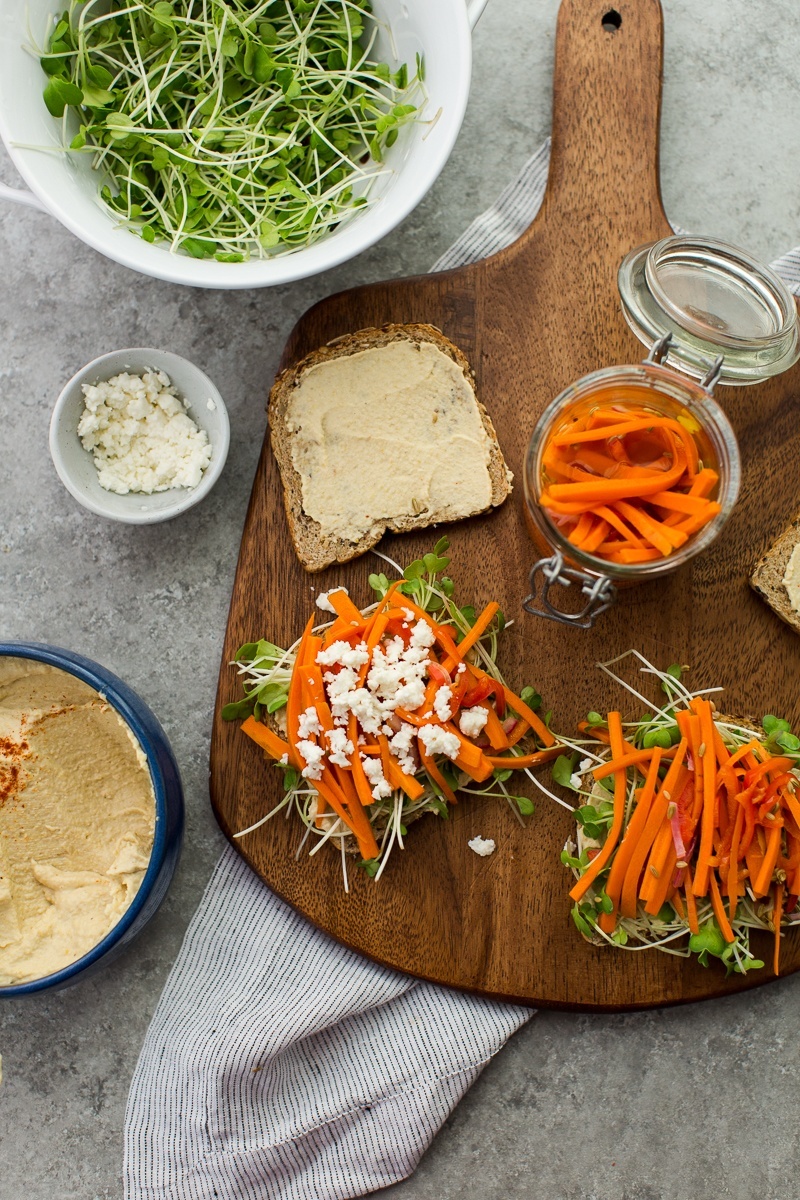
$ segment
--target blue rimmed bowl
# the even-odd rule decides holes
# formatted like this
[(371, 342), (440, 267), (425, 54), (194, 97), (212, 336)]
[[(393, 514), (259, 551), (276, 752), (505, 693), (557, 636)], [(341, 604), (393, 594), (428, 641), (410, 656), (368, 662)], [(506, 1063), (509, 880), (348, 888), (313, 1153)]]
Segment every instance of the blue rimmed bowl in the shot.
[(59, 972), (31, 981), (0, 988), (0, 999), (67, 987), (93, 974), (120, 954), (153, 917), (165, 896), (179, 859), (183, 834), (184, 810), (183, 792), (177, 763), (162, 727), (150, 709), (122, 680), (104, 667), (76, 653), (43, 644), (18, 642), (0, 642), (0, 656), (32, 659), (61, 669), (77, 677), (103, 695), (126, 723), (136, 738), (147, 760), (155, 797), (155, 819), (154, 840), (148, 867), (138, 892), (120, 920), (92, 950)]

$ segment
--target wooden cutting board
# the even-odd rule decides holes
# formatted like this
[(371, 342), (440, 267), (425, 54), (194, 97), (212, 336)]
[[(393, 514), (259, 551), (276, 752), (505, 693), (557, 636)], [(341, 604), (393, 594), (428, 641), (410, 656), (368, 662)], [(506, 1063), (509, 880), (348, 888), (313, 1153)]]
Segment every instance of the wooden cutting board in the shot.
[[(590, 633), (524, 615), (521, 605), (534, 552), (523, 521), (522, 466), (527, 440), (543, 407), (572, 380), (601, 366), (639, 361), (645, 354), (622, 318), (616, 284), (618, 264), (630, 248), (670, 233), (660, 200), (658, 154), (662, 59), (662, 16), (658, 0), (615, 0), (621, 26), (607, 29), (608, 0), (562, 0), (557, 29), (552, 155), (546, 198), (534, 224), (514, 245), (488, 260), (452, 272), (362, 287), (331, 297), (310, 310), (296, 326), (283, 355), (284, 367), (337, 335), (386, 322), (430, 322), (440, 327), (469, 357), (517, 485), (502, 510), (443, 530), (386, 539), (380, 548), (403, 563), (426, 551), (443, 531), (451, 536), (451, 570), (462, 602), (480, 606), (495, 598), (514, 625), (503, 642), (501, 665), (512, 687), (534, 684), (554, 711), (554, 725), (567, 732), (587, 710), (621, 705), (630, 716), (637, 710), (593, 665), (634, 646), (658, 661), (691, 663), (693, 686), (725, 685), (727, 710), (741, 715), (774, 712), (797, 722), (800, 717), (800, 640), (750, 592), (747, 570), (795, 511), (800, 493), (800, 367), (766, 385), (717, 392), (740, 438), (745, 476), (738, 508), (714, 549), (666, 580), (626, 591)], [(272, 889), (332, 936), (378, 961), (430, 980), (528, 1004), (589, 1010), (637, 1008), (712, 997), (769, 981), (770, 970), (725, 980), (723, 970), (657, 953), (612, 952), (583, 943), (570, 920), (569, 879), (558, 855), (572, 827), (569, 814), (541, 795), (524, 831), (505, 806), (465, 799), (446, 822), (430, 816), (417, 824), (377, 885), (353, 868), (350, 895), (343, 894), (339, 857), (331, 851), (296, 861), (300, 821), (278, 818), (234, 845)], [(369, 600), (367, 576), (377, 565), (372, 555), (312, 577), (298, 564), (289, 538), (277, 468), (265, 439), (244, 531), (225, 642), (211, 752), (211, 796), (218, 819), (227, 837), (258, 819), (278, 798), (279, 774), (249, 740), (219, 717), (220, 706), (240, 695), (235, 673), (228, 665), (239, 644), (263, 636), (288, 646), (301, 632), (318, 590), (342, 583), (361, 604)], [(794, 931), (785, 937), (782, 959), (786, 973), (800, 967), (800, 940)], [(481, 860), (466, 847), (475, 834), (496, 839), (496, 854)]]

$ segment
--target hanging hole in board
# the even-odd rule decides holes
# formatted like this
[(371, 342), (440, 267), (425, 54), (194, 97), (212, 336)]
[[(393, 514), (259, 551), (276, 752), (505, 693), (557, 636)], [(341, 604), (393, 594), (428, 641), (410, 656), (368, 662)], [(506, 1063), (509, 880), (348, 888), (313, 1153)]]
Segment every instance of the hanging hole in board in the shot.
[(603, 30), (609, 33), (613, 33), (620, 29), (622, 22), (622, 17), (618, 11), (611, 9), (604, 14), (601, 20)]

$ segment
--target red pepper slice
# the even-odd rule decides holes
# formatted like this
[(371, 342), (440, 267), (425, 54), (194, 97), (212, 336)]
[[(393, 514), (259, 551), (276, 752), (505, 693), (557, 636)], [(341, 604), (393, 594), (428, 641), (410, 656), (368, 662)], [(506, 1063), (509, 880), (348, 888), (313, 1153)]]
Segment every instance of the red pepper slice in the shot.
[(474, 687), (467, 691), (460, 706), (466, 708), (474, 707), (494, 695), (494, 704), (498, 716), (501, 720), (505, 714), (506, 702), (503, 687), (499, 682), (488, 677), (482, 677)]

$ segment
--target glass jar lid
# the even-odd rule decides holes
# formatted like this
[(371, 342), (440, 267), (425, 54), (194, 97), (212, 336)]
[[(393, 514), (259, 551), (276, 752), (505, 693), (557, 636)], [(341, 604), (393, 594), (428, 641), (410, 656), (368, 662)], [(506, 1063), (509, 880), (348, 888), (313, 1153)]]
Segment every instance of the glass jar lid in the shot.
[(667, 362), (695, 378), (704, 378), (717, 357), (723, 356), (719, 382), (740, 385), (756, 383), (787, 370), (800, 356), (800, 323), (796, 303), (780, 277), (739, 248), (708, 237), (674, 236), (634, 249), (624, 259), (619, 269), (618, 282), (624, 315), (637, 338), (648, 346), (671, 333)]

